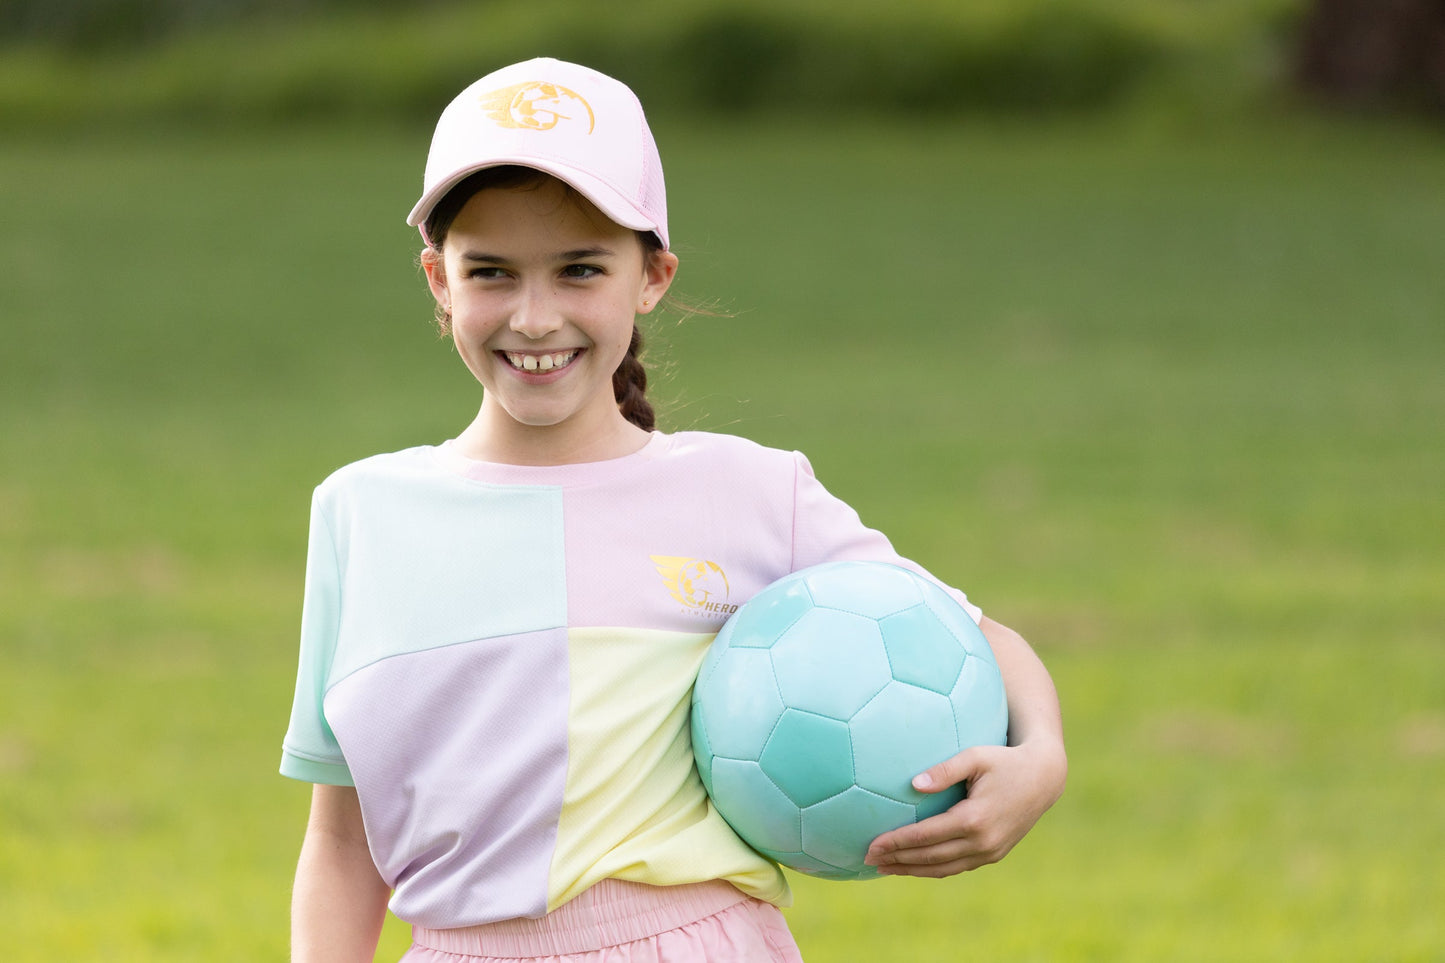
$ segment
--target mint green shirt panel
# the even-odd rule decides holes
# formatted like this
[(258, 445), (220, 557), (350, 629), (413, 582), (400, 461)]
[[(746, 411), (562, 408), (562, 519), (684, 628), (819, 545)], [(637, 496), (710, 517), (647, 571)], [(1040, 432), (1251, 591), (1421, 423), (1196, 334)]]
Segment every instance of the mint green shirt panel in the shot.
[(298, 673), (290, 723), (284, 740), (280, 771), (284, 776), (308, 782), (350, 786), (353, 781), (335, 737), (323, 715), (322, 704), (336, 644), (339, 615), (340, 584), (334, 544), (317, 496), (313, 494), (305, 580)]
[(372, 664), (388, 658), (466, 642), (564, 627), (567, 615), (562, 491), (555, 487), (487, 485), (437, 471), (423, 451), (415, 450), (366, 460), (339, 471), (318, 488), (313, 507), (297, 692), (281, 772), (308, 781), (351, 785), (350, 773), (323, 711), (325, 695), (336, 684)]
[(381, 659), (467, 642), (565, 627), (567, 615), (562, 493), (560, 488), (486, 485), (435, 471), (429, 459), (415, 469), (365, 475), (338, 495), (332, 522), (342, 566), (342, 604), (338, 629), (341, 641), (330, 671), (328, 688)]

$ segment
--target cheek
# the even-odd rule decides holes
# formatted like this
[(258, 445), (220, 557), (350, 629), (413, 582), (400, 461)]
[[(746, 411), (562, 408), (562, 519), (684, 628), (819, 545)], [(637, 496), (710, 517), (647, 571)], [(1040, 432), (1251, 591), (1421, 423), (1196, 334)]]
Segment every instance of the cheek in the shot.
[(448, 333), (459, 355), (474, 372), (479, 368), (478, 362), (485, 361), (489, 354), (487, 343), (496, 331), (497, 325), (478, 313), (454, 306)]
[(630, 344), (634, 329), (635, 321), (635, 315), (630, 311), (630, 303), (620, 310), (609, 320), (605, 330), (605, 342), (610, 354), (615, 355), (620, 363), (622, 356), (626, 354)]
[(485, 337), (495, 330), (498, 324), (495, 312), (487, 310), (485, 306), (474, 299), (456, 298), (451, 303), (450, 310), (453, 331), (459, 335), (464, 335), (470, 338)]

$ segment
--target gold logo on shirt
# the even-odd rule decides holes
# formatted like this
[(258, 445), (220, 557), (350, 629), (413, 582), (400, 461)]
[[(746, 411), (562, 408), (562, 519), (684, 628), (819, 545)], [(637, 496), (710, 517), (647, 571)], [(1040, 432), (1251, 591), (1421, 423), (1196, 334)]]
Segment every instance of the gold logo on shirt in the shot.
[(687, 557), (664, 556), (652, 555), (651, 559), (671, 596), (690, 612), (706, 616), (716, 615), (725, 617), (736, 610), (738, 606), (729, 603), (729, 584), (723, 569), (715, 562)]
[(483, 94), (478, 98), (490, 119), (502, 127), (510, 129), (551, 130), (562, 124), (572, 122), (585, 123), (589, 134), (594, 130), (595, 118), (592, 109), (586, 100), (570, 89), (547, 82), (530, 82), (506, 87)]

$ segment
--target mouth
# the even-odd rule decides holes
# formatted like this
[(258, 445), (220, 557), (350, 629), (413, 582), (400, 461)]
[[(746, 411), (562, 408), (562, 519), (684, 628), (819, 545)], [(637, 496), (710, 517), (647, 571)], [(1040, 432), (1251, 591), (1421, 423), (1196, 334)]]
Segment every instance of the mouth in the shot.
[(516, 370), (527, 372), (547, 372), (565, 367), (573, 361), (581, 349), (571, 349), (565, 351), (541, 354), (506, 351), (497, 352)]

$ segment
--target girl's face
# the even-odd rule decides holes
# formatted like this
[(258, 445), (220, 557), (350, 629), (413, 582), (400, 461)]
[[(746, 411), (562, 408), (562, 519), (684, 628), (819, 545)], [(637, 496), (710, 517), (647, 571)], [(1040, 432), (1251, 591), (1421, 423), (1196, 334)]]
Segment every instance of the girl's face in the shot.
[(611, 378), (627, 353), (636, 313), (649, 313), (670, 285), (678, 260), (668, 252), (647, 252), (635, 232), (614, 223), (549, 177), (539, 186), (516, 189), (487, 188), (474, 195), (463, 206), (447, 232), (440, 258), (423, 258), (429, 284), (440, 305), (450, 308), (452, 337), (465, 364), (485, 389), (481, 411), (461, 440), (465, 453), (488, 460), (538, 464), (600, 460), (636, 450), (638, 430), (620, 415)]

